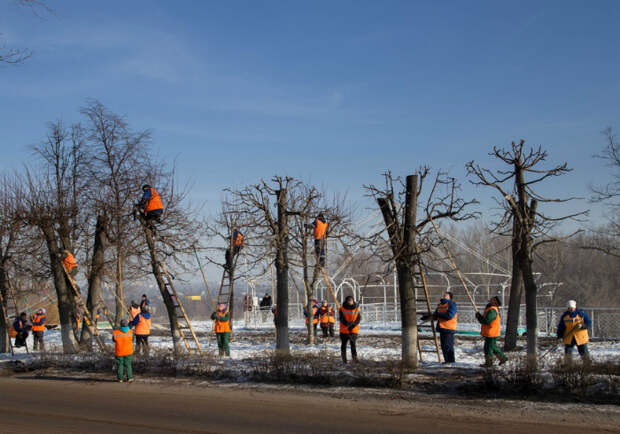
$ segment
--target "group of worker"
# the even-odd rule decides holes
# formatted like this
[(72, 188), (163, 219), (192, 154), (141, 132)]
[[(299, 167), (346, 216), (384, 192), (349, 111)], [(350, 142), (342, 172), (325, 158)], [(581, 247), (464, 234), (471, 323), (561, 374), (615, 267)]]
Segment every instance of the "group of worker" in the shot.
[[(575, 345), (579, 353), (585, 361), (589, 361), (587, 345), (589, 339), (588, 334), (588, 329), (591, 325), (590, 319), (585, 311), (577, 309), (576, 300), (568, 300), (567, 309), (560, 318), (557, 330), (557, 338), (562, 340), (564, 346), (565, 360), (570, 363)], [(507, 358), (497, 345), (497, 341), (500, 336), (501, 321), (500, 312), (501, 301), (495, 296), (490, 299), (483, 312), (476, 312), (476, 319), (481, 325), (481, 334), (484, 338), (484, 344), (483, 349), (485, 360), (481, 367), (491, 367), (497, 357), (500, 365), (506, 363)], [(445, 363), (455, 363), (454, 344), (454, 336), (457, 330), (458, 312), (451, 292), (446, 292), (441, 299), (431, 318), (437, 321), (436, 330), (440, 336), (441, 347)]]
[[(328, 304), (326, 300), (322, 300), (320, 307), (317, 300), (313, 300), (312, 313), (311, 317), (312, 319), (312, 324), (314, 331), (315, 336), (319, 325), (321, 329), (323, 338), (334, 337), (335, 313), (333, 306)], [(306, 325), (308, 325), (309, 320), (307, 310), (308, 309), (304, 308), (304, 313)]]
[(113, 339), (115, 346), (115, 357), (117, 372), (117, 380), (120, 382), (133, 382), (133, 370), (132, 365), (134, 353), (134, 334), (135, 336), (135, 352), (145, 356), (149, 356), (149, 349), (148, 338), (150, 334), (151, 326), (151, 317), (149, 308), (150, 302), (144, 293), (139, 304), (133, 300), (129, 309), (129, 321), (125, 319), (120, 321), (120, 327), (113, 329)]
[(29, 335), (29, 331), (32, 331), (33, 337), (33, 351), (45, 351), (44, 338), (45, 325), (47, 320), (46, 309), (42, 307), (32, 314), (29, 322), (26, 312), (23, 312), (14, 320), (9, 329), (9, 337), (15, 339), (13, 346), (16, 348), (28, 346), (26, 340)]

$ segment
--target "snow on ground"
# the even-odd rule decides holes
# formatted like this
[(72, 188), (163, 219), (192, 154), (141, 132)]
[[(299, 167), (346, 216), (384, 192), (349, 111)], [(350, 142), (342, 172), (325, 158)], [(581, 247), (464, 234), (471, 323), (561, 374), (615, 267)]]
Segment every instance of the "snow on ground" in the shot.
[[(370, 323), (361, 328), (358, 340), (358, 356), (363, 360), (398, 360), (402, 354), (399, 341), (400, 323)], [(275, 336), (273, 326), (268, 324), (254, 328), (236, 327), (231, 344), (231, 359), (238, 360), (258, 357), (268, 354), (274, 347)], [(303, 345), (301, 337), (306, 333), (303, 322), (291, 324), (290, 335), (296, 337), (290, 345), (292, 353), (297, 355), (326, 351), (337, 357), (340, 353), (340, 342), (336, 328), (336, 336), (328, 339), (318, 338), (318, 344), (313, 346)], [(459, 368), (477, 368), (483, 361), (483, 338), (461, 337), (457, 334), (455, 345), (457, 363), (451, 366)], [(616, 358), (620, 356), (620, 343), (611, 341), (590, 342), (588, 346), (592, 357), (598, 360)], [(196, 321), (192, 324), (199, 337), (201, 348), (217, 353), (217, 346), (214, 338), (209, 336), (212, 329), (212, 321)], [(60, 330), (48, 330), (44, 333), (47, 351), (62, 352)], [(171, 338), (166, 333), (150, 336), (149, 341), (152, 348), (166, 349), (172, 347)], [(9, 354), (0, 354), (0, 361), (13, 360), (26, 360), (30, 358), (24, 348), (18, 348), (14, 357)], [(441, 367), (433, 353), (424, 353), (424, 358), (420, 367), (432, 369)], [(562, 356), (563, 350), (559, 345), (546, 359), (550, 360)], [(112, 343), (110, 329), (102, 331), (105, 341)], [(509, 358), (524, 355), (524, 350), (516, 353), (510, 353)], [(424, 348), (433, 349), (429, 341), (425, 341)], [(545, 353), (550, 345), (542, 346), (541, 354)], [(28, 348), (32, 349), (32, 338), (28, 337)]]

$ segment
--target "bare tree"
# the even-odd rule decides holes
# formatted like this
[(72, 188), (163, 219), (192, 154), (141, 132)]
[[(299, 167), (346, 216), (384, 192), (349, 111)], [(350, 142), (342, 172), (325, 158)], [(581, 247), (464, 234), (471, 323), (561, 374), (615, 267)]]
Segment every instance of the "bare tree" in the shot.
[(79, 199), (84, 189), (84, 179), (83, 172), (85, 163), (81, 140), (77, 140), (60, 122), (49, 124), (47, 137), (42, 144), (33, 148), (36, 155), (42, 163), (35, 176), (33, 169), (27, 168), (23, 181), (26, 191), (23, 218), (30, 226), (38, 228), (46, 244), (49, 261), (46, 265), (53, 279), (57, 295), (61, 327), (61, 333), (64, 352), (69, 353), (77, 351), (77, 318), (74, 297), (66, 279), (61, 261), (63, 249), (76, 252), (77, 241), (82, 233), (84, 225)]
[[(149, 170), (144, 172), (144, 177), (135, 187), (135, 191), (140, 191), (140, 185), (149, 184), (156, 187), (164, 203), (164, 214), (157, 226), (145, 220), (142, 215), (137, 214), (145, 236), (146, 244), (146, 251), (142, 251), (137, 257), (138, 263), (144, 270), (148, 265), (156, 281), (168, 314), (174, 349), (177, 354), (183, 351), (183, 344), (177, 320), (176, 302), (167, 288), (162, 271), (161, 263), (167, 263), (166, 267), (172, 276), (176, 275), (175, 269), (182, 271), (190, 270), (185, 259), (193, 253), (194, 246), (201, 250), (200, 238), (204, 230), (203, 222), (198, 218), (199, 209), (194, 208), (187, 202), (188, 186), (182, 189), (176, 188), (174, 168), (167, 170), (164, 164), (150, 166)], [(148, 262), (144, 261), (148, 256)]]
[(603, 132), (606, 138), (607, 142), (601, 153), (594, 156), (601, 159), (614, 170), (611, 181), (603, 186), (591, 186), (590, 189), (593, 194), (591, 201), (595, 203), (602, 203), (606, 205), (606, 209), (608, 213), (607, 224), (600, 228), (592, 230), (593, 238), (592, 243), (585, 246), (587, 248), (601, 251), (609, 255), (620, 258), (620, 158), (620, 144), (612, 128), (608, 127)]
[[(31, 50), (7, 47), (6, 43), (2, 43), (0, 46), (0, 63), (11, 64), (19, 64), (25, 62), (32, 54)], [(28, 7), (35, 16), (41, 17), (45, 14), (54, 14), (53, 10), (43, 3), (43, 2), (35, 0), (16, 0), (15, 3), (21, 6)]]
[[(123, 281), (126, 276), (126, 267), (130, 266), (129, 275), (133, 276), (138, 273), (129, 260), (137, 254), (143, 246), (144, 240), (135, 229), (130, 211), (135, 200), (136, 187), (148, 172), (152, 172), (153, 168), (149, 158), (149, 147), (151, 135), (148, 130), (135, 132), (131, 130), (126, 119), (110, 111), (97, 100), (89, 100), (81, 112), (87, 119), (84, 133), (88, 142), (90, 205), (93, 215), (98, 217), (94, 228), (100, 228), (99, 237), (104, 233), (111, 245), (113, 254), (106, 266), (113, 269), (116, 306), (115, 324), (119, 324), (124, 314), (122, 301), (124, 297)], [(103, 277), (91, 276), (90, 282), (100, 282)], [(98, 243), (96, 234), (95, 239), (96, 246), (102, 248), (105, 243)], [(101, 273), (105, 270), (93, 266), (93, 270)]]
[[(467, 206), (476, 201), (465, 201), (457, 196), (459, 185), (454, 178), (448, 177), (446, 173), (438, 171), (426, 195), (423, 215), (419, 219), (417, 212), (425, 181), (431, 170), (427, 167), (422, 167), (413, 175), (407, 176), (406, 183), (400, 178), (394, 178), (390, 172), (384, 173), (385, 185), (382, 189), (372, 185), (365, 187), (371, 197), (376, 200), (384, 218), (385, 230), (368, 236), (367, 243), (387, 262), (394, 262), (397, 271), (400, 302), (402, 334), (401, 342), (402, 348), (402, 363), (408, 368), (418, 368), (417, 338), (416, 298), (414, 276), (415, 263), (420, 260), (419, 255), (429, 250), (433, 242), (433, 234), (427, 227), (431, 222), (446, 219), (457, 221), (473, 218), (474, 214), (465, 212)], [(387, 231), (389, 250), (385, 249), (383, 231)]]
[[(299, 187), (300, 182), (288, 177), (275, 176), (270, 184), (262, 179), (260, 183), (237, 190), (227, 190), (235, 202), (239, 212), (245, 215), (248, 226), (252, 228), (254, 235), (253, 255), (264, 258), (275, 257), (277, 295), (276, 330), (276, 351), (280, 354), (289, 354), (288, 317), (288, 290), (289, 268), (289, 216), (298, 213), (289, 207), (289, 192)], [(271, 200), (275, 195), (275, 201)]]
[[(227, 272), (229, 276), (228, 287), (229, 298), (228, 303), (230, 315), (230, 325), (233, 329), (233, 322), (235, 291), (235, 282), (244, 276), (236, 274), (238, 268), (239, 258), (242, 253), (250, 250), (250, 261), (245, 261), (245, 271), (246, 275), (263, 262), (263, 257), (257, 259), (252, 253), (252, 246), (248, 245), (254, 237), (253, 230), (255, 226), (252, 220), (248, 219), (248, 215), (240, 210), (233, 197), (225, 197), (222, 202), (221, 210), (216, 216), (212, 217), (206, 227), (206, 234), (210, 241), (224, 247), (209, 247), (206, 258), (209, 262), (222, 268), (223, 272)], [(236, 247), (234, 235), (238, 230), (243, 237), (243, 248)], [(215, 291), (212, 296), (218, 297)], [(222, 279), (222, 285), (226, 283)], [(211, 306), (214, 310), (217, 306)]]
[(292, 220), (290, 227), (291, 233), (291, 263), (295, 268), (300, 268), (305, 298), (305, 310), (307, 317), (308, 344), (314, 344), (316, 336), (314, 332), (313, 317), (314, 298), (319, 281), (327, 271), (321, 263), (320, 255), (309, 245), (313, 239), (311, 231), (312, 226), (307, 223), (319, 214), (323, 214), (328, 224), (324, 240), (320, 240), (325, 245), (320, 245), (319, 249), (327, 250), (327, 240), (338, 242), (344, 249), (351, 249), (353, 242), (351, 228), (350, 213), (343, 198), (335, 196), (329, 201), (326, 193), (313, 186), (301, 183), (289, 195), (289, 208), (295, 210), (296, 218)]
[(513, 281), (510, 298), (506, 334), (506, 350), (514, 349), (516, 342), (516, 330), (518, 322), (521, 294), (518, 274), (520, 274), (525, 288), (527, 335), (527, 351), (530, 363), (535, 364), (537, 353), (538, 326), (537, 321), (537, 286), (534, 276), (533, 265), (534, 251), (539, 245), (567, 238), (550, 235), (560, 222), (580, 217), (586, 212), (580, 212), (560, 217), (550, 217), (542, 213), (538, 208), (538, 203), (557, 203), (569, 201), (576, 198), (546, 198), (535, 192), (534, 186), (549, 178), (563, 175), (571, 171), (565, 163), (547, 169), (538, 167), (547, 159), (548, 154), (540, 147), (527, 149), (523, 140), (518, 143), (512, 142), (510, 149), (501, 149), (494, 147), (490, 155), (510, 167), (508, 169), (493, 171), (481, 167), (472, 161), (466, 164), (467, 173), (474, 178), (472, 184), (493, 187), (501, 196), (495, 200), (503, 207), (503, 215), (493, 228), (494, 232), (511, 236), (513, 268)]

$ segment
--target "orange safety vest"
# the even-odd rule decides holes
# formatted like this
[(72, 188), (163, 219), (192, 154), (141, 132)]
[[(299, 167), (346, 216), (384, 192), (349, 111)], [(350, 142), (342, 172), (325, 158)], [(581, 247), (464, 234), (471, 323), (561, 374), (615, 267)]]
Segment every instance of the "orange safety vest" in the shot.
[[(457, 323), (458, 313), (455, 313), (454, 317), (450, 320), (446, 320), (438, 317), (439, 327), (445, 330), (457, 330)], [(449, 303), (440, 303), (436, 309), (438, 313), (448, 313)]]
[(216, 313), (216, 318), (214, 324), (214, 329), (215, 333), (221, 333), (230, 332), (230, 317), (228, 321), (223, 320), (224, 317), (229, 313), (228, 309), (226, 312), (222, 312), (218, 311)]
[(145, 208), (145, 212), (147, 212), (155, 210), (163, 209), (163, 204), (160, 197), (159, 193), (152, 187), (150, 189), (151, 194), (150, 198), (149, 198)]
[(62, 259), (62, 263), (66, 270), (69, 271), (78, 266), (75, 259), (71, 252), (68, 252), (67, 256), (66, 257)]
[(125, 333), (118, 329), (114, 329), (113, 332), (113, 339), (115, 342), (115, 356), (121, 357), (131, 355), (133, 354), (133, 333), (131, 329)]
[[(17, 337), (18, 333), (15, 329), (13, 324), (12, 322), (8, 332), (9, 336), (9, 337), (13, 338)], [(23, 328), (23, 323), (22, 321), (21, 327)]]
[[(318, 309), (317, 306), (313, 306), (312, 311), (312, 315), (313, 319), (312, 322), (314, 324), (318, 324), (320, 318), (316, 317), (317, 309)], [(308, 324), (308, 318), (306, 315), (305, 323)]]
[[(43, 314), (39, 314), (35, 313), (34, 315), (33, 313), (32, 323), (33, 321), (32, 331), (35, 332), (43, 332), (45, 328), (44, 324), (46, 317), (47, 316)], [(44, 321), (39, 325), (35, 325), (34, 323), (41, 321), (42, 320)]]
[(321, 307), (319, 310), (319, 321), (322, 327), (328, 325), (329, 321), (329, 307)]
[(573, 318), (570, 317), (570, 313), (564, 316), (564, 321), (565, 329), (563, 336), (563, 341), (565, 345), (570, 345), (574, 336), (576, 342), (578, 346), (585, 344), (589, 342), (589, 337), (587, 329), (577, 329), (576, 327), (581, 324), (584, 324), (584, 318), (578, 314)]
[(499, 309), (495, 306), (490, 306), (485, 309), (484, 314), (485, 315), (491, 310), (496, 310), (497, 314), (496, 318), (489, 324), (481, 324), (481, 335), (485, 337), (500, 337), (500, 316)]
[(150, 317), (148, 319), (141, 315), (140, 315), (138, 324), (135, 327), (135, 334), (138, 335), (150, 335), (151, 321)]
[(237, 234), (233, 241), (233, 246), (235, 246), (242, 247), (244, 244), (244, 239), (243, 235), (239, 232), (237, 232)]
[(335, 313), (333, 308), (331, 307), (329, 307), (329, 311), (328, 316), (330, 325), (335, 323)]
[(314, 234), (314, 238), (315, 240), (324, 239), (327, 230), (328, 224), (319, 220), (320, 219), (315, 219)]
[(140, 308), (138, 308), (130, 307), (130, 321), (132, 321), (136, 316), (137, 315), (141, 312)]
[[(350, 323), (355, 321), (359, 314), (359, 306), (354, 309), (347, 309), (343, 306), (341, 306), (340, 311), (343, 315), (345, 320)], [(353, 330), (349, 331), (348, 327), (341, 320), (340, 325), (340, 334), (357, 334), (359, 331), (359, 324), (355, 326)]]

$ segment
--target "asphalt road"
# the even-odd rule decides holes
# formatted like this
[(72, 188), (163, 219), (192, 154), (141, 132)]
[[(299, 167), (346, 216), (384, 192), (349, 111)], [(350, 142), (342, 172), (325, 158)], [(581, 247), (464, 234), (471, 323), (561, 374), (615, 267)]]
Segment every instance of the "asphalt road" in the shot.
[(538, 417), (526, 416), (507, 409), (504, 415), (498, 411), (489, 412), (485, 406), (498, 406), (492, 401), (481, 404), (480, 410), (449, 400), (429, 405), (422, 399), (418, 402), (360, 397), (352, 390), (350, 399), (334, 398), (328, 393), (280, 391), (276, 388), (253, 390), (240, 388), (214, 387), (168, 383), (154, 384), (138, 381), (132, 384), (122, 384), (100, 379), (91, 380), (57, 376), (41, 377), (20, 375), (0, 378), (0, 431), (4, 433), (157, 433), (161, 432), (202, 433), (306, 433), (389, 433), (400, 432), (441, 433), (503, 433), (614, 432), (620, 419), (610, 420), (603, 426), (596, 427), (596, 416), (570, 419), (554, 418), (542, 413)]

